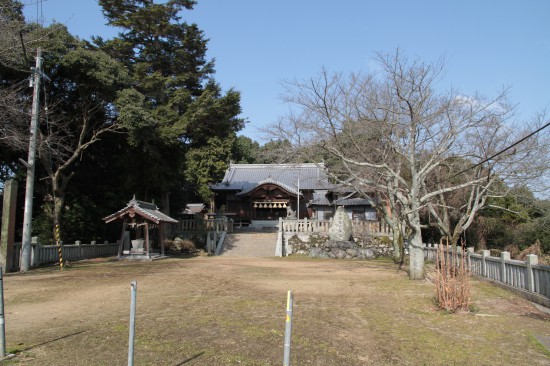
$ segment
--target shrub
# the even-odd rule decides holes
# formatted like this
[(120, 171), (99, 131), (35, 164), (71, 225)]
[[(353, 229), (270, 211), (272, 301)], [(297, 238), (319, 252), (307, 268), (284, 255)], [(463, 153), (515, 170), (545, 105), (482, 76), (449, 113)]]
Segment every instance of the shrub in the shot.
[(197, 252), (196, 246), (195, 246), (194, 242), (188, 239), (182, 239), (178, 237), (177, 237), (173, 240), (166, 240), (165, 243), (168, 247), (168, 250), (173, 253), (186, 253), (193, 254)]
[[(439, 308), (451, 312), (455, 312), (459, 310), (469, 310), (471, 298), (470, 289), (470, 273), (466, 263), (466, 255), (463, 247), (454, 251), (450, 247), (447, 239), (445, 246), (441, 241), (438, 247), (436, 264), (432, 279), (436, 287), (435, 301)], [(462, 251), (462, 255), (458, 256), (458, 250)]]

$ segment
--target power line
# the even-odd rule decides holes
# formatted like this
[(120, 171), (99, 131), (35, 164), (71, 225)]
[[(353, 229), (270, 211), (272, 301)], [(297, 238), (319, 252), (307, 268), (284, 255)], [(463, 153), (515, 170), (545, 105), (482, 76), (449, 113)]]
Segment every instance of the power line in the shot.
[(485, 163), (490, 160), (491, 160), (500, 155), (531, 137), (550, 126), (550, 121), (548, 123), (526, 136), (507, 147), (487, 158), (470, 167), (466, 168), (451, 176), (436, 183), (441, 183), (451, 179), (460, 175)]

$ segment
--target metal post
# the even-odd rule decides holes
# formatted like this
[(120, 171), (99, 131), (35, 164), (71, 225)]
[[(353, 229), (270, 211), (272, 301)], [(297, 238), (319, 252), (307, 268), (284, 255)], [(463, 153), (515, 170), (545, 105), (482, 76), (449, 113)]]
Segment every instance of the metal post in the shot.
[(291, 340), (292, 324), (293, 302), (293, 295), (292, 290), (289, 290), (287, 296), (286, 320), (285, 332), (284, 351), (284, 361), (283, 366), (290, 366), (290, 354)]
[(297, 218), (299, 224), (300, 216), (300, 178), (298, 178), (297, 185), (297, 192), (298, 190), (297, 199)]
[(134, 347), (135, 325), (136, 304), (137, 286), (137, 281), (132, 281), (131, 286), (131, 301), (130, 316), (129, 337), (128, 360), (128, 366), (133, 366), (134, 354)]
[(34, 85), (30, 134), (30, 138), (28, 155), (26, 183), (25, 203), (23, 224), (22, 245), (21, 262), (20, 271), (25, 272), (30, 269), (31, 253), (31, 244), (33, 199), (34, 189), (35, 164), (36, 144), (36, 140), (38, 121), (38, 117), (40, 106), (39, 102), (40, 92), (40, 84), (42, 73), (42, 64), (41, 49), (37, 48), (36, 67), (34, 71)]
[(6, 356), (6, 351), (5, 330), (4, 306), (3, 285), (3, 276), (1, 268), (0, 269), (0, 358), (2, 358)]

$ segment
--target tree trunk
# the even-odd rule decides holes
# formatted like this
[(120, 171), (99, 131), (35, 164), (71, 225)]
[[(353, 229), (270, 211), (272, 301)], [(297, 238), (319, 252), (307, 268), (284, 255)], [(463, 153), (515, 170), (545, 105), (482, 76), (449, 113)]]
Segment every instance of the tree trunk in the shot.
[(410, 279), (416, 280), (420, 279), (424, 279), (424, 254), (422, 240), (421, 235), (414, 230), (409, 243), (410, 263)]
[(52, 215), (53, 233), (54, 243), (57, 239), (56, 230), (56, 225), (58, 228), (61, 234), (61, 216), (65, 203), (65, 194), (67, 185), (69, 181), (73, 175), (72, 173), (66, 176), (62, 174), (61, 170), (57, 170), (55, 174), (51, 174), (52, 189), (53, 197), (53, 210)]
[(393, 253), (393, 259), (395, 263), (399, 263), (401, 260), (401, 248), (403, 245), (403, 239), (401, 234), (399, 230), (394, 230), (393, 233), (392, 243), (394, 252)]
[(52, 214), (53, 232), (54, 243), (56, 243), (57, 239), (56, 228), (57, 226), (59, 228), (59, 232), (61, 232), (61, 216), (62, 210), (64, 205), (65, 197), (64, 193), (60, 193), (58, 191), (54, 197), (54, 200), (53, 205), (54, 205)]
[(412, 231), (411, 235), (409, 239), (409, 249), (410, 269), (409, 278), (413, 280), (417, 280), (424, 279), (424, 254), (421, 231), (420, 224), (420, 220), (419, 215), (417, 209), (411, 213), (410, 224)]

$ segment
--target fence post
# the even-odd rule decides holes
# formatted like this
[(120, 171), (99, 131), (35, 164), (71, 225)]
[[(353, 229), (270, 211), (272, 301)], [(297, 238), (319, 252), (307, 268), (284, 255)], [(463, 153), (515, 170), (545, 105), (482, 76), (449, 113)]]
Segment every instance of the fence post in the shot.
[(78, 241), (75, 241), (75, 245), (77, 245), (79, 250), (79, 259), (84, 259), (83, 252), (82, 242), (80, 240), (76, 240)]
[(130, 318), (129, 335), (128, 358), (128, 366), (133, 366), (134, 356), (134, 348), (135, 326), (136, 304), (137, 287), (137, 283), (134, 279), (131, 284), (131, 297)]
[(505, 261), (508, 260), (510, 260), (510, 253), (505, 251), (503, 252), (501, 252), (500, 261), (501, 259), (500, 268), (500, 281), (504, 283), (507, 283), (506, 269), (506, 265)]
[(533, 269), (532, 265), (537, 265), (538, 263), (538, 256), (534, 254), (530, 254), (526, 256), (527, 281), (527, 289), (532, 292), (535, 292), (535, 285)]
[(293, 302), (293, 295), (292, 290), (289, 290), (287, 296), (286, 318), (285, 329), (284, 353), (284, 359), (283, 366), (290, 366), (290, 354), (291, 340), (292, 324)]
[(471, 262), (471, 254), (474, 253), (474, 247), (469, 247), (466, 249), (467, 261), (467, 265), (468, 271), (473, 272), (473, 270)]
[(486, 257), (489, 257), (490, 255), (490, 250), (483, 250), (482, 253), (482, 276), (484, 277), (488, 277), (488, 272), (487, 268)]
[(31, 237), (31, 249), (32, 257), (31, 266), (36, 267), (40, 265), (42, 256), (42, 247), (38, 240), (38, 237), (34, 236), (35, 237)]

